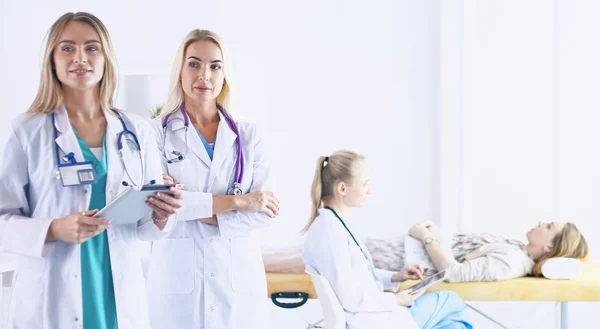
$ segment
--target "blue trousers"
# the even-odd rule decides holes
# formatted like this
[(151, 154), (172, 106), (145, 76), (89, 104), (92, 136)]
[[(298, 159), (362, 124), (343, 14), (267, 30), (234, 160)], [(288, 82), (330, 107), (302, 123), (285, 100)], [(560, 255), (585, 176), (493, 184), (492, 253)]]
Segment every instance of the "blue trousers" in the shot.
[(455, 293), (451, 291), (437, 291), (439, 292), (430, 293), (423, 295), (416, 300), (413, 306), (408, 309), (420, 328), (425, 329), (472, 329), (472, 325), (468, 322), (467, 307), (463, 300)]

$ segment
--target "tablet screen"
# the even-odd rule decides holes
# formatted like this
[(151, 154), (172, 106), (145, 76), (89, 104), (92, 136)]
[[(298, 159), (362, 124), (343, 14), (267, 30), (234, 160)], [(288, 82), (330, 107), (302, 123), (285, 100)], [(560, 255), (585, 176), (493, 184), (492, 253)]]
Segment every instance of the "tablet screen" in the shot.
[(411, 289), (411, 294), (419, 292), (424, 289), (428, 287), (437, 283), (445, 278), (445, 270), (443, 270), (433, 275), (414, 285), (407, 288), (407, 289)]

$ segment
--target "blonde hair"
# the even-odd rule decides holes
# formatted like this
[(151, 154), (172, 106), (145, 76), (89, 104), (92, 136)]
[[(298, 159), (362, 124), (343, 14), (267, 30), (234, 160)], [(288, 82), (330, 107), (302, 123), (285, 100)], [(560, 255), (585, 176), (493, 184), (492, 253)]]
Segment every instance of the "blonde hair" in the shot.
[(553, 240), (553, 246), (552, 250), (538, 259), (532, 271), (534, 276), (542, 276), (542, 265), (549, 259), (557, 257), (565, 257), (576, 258), (582, 260), (586, 259), (589, 251), (587, 241), (576, 226), (571, 223), (567, 223), (561, 232), (557, 234)]
[(63, 15), (52, 25), (47, 35), (46, 45), (45, 49), (39, 86), (37, 94), (33, 102), (27, 112), (42, 113), (52, 113), (58, 109), (63, 103), (63, 96), (62, 85), (58, 78), (54, 69), (53, 55), (55, 48), (60, 41), (59, 38), (65, 27), (70, 22), (75, 21), (89, 24), (98, 33), (103, 52), (105, 59), (105, 64), (103, 76), (99, 84), (99, 101), (102, 109), (107, 110), (113, 108), (114, 103), (113, 99), (117, 84), (117, 64), (115, 55), (110, 36), (104, 24), (95, 16), (86, 12), (71, 12)]
[(340, 150), (328, 157), (322, 156), (318, 158), (315, 174), (311, 187), (311, 196), (312, 210), (307, 225), (302, 229), (301, 233), (306, 233), (318, 215), (318, 210), (321, 206), (322, 202), (334, 197), (335, 189), (335, 185), (339, 182), (351, 182), (354, 177), (354, 167), (357, 161), (366, 159), (365, 157), (355, 152), (344, 150)]
[(226, 109), (229, 114), (231, 114), (230, 107), (231, 89), (230, 78), (227, 71), (230, 62), (227, 56), (227, 53), (224, 48), (224, 41), (219, 35), (212, 31), (208, 30), (195, 29), (188, 33), (179, 47), (172, 67), (169, 86), (167, 101), (161, 114), (166, 115), (178, 110), (184, 102), (184, 94), (180, 79), (182, 68), (184, 61), (185, 53), (190, 44), (199, 41), (208, 41), (214, 43), (220, 48), (224, 62), (223, 69), (225, 77), (222, 89), (216, 100), (217, 104)]

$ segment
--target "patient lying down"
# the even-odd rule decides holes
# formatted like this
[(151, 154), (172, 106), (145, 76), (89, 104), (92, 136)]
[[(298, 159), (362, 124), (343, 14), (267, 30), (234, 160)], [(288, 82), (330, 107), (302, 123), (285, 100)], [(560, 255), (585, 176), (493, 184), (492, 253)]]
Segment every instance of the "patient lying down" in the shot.
[[(523, 243), (517, 240), (512, 240), (490, 234), (475, 234), (453, 233), (451, 243), (444, 243), (446, 237), (438, 234), (433, 224), (425, 222), (413, 226), (408, 232), (411, 237), (420, 242), (431, 263), (438, 270), (447, 269), (447, 281), (452, 282), (492, 281), (511, 279), (529, 275), (542, 276), (542, 265), (548, 260), (555, 257), (568, 257), (580, 259), (586, 259), (588, 252), (588, 246), (586, 240), (574, 224), (562, 222), (540, 223), (526, 233), (528, 243)], [(404, 244), (400, 242), (392, 243), (381, 240), (370, 240), (368, 245), (373, 255), (375, 266), (387, 268), (403, 267), (405, 260)]]
[[(557, 222), (539, 224), (527, 232), (527, 244), (488, 233), (476, 234), (457, 233), (445, 235), (434, 227), (431, 223), (426, 222), (415, 225), (408, 232), (421, 249), (426, 263), (430, 263), (438, 270), (447, 269), (448, 273), (447, 281), (452, 282), (490, 281), (505, 280), (531, 275), (542, 276), (542, 266), (547, 260), (557, 257), (569, 257), (584, 260), (588, 254), (588, 246), (586, 240), (574, 224)], [(405, 237), (394, 239), (366, 239), (366, 244), (372, 256), (373, 264), (378, 268), (395, 271), (402, 269), (406, 263), (426, 265), (424, 263), (413, 261), (410, 249), (408, 257), (405, 248)], [(266, 271), (274, 273), (304, 273), (304, 265), (301, 258), (301, 245), (281, 250), (267, 250), (263, 252)]]

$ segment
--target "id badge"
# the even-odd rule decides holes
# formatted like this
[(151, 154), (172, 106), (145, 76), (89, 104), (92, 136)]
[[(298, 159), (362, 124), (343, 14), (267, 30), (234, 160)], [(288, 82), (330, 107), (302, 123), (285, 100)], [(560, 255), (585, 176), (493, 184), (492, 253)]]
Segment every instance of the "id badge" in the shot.
[(96, 183), (97, 179), (93, 164), (92, 162), (81, 162), (83, 163), (65, 164), (61, 164), (58, 168), (63, 186), (76, 186), (81, 185), (92, 184)]

